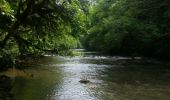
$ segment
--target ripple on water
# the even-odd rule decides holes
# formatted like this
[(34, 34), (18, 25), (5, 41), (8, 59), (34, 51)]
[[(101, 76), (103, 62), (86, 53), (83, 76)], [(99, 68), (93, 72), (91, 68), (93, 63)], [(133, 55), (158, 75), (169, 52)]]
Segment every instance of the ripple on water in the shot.
[[(73, 57), (49, 56), (43, 58), (35, 65), (31, 67), (31, 70), (27, 69), (26, 70), (32, 73), (36, 73), (34, 78), (25, 78), (24, 76), (20, 76), (15, 79), (15, 84), (14, 86), (17, 98), (17, 100), (128, 100), (126, 99), (133, 100), (169, 100), (170, 96), (170, 85), (169, 74), (170, 70), (166, 69), (155, 69), (153, 64), (147, 65), (140, 65), (139, 63), (131, 64), (121, 65), (119, 64), (124, 62), (129, 61), (130, 57), (125, 57), (113, 56), (115, 57), (108, 56), (104, 56), (89, 52), (82, 56)], [(81, 84), (79, 81), (82, 79), (88, 79), (90, 82), (86, 84)], [(151, 69), (147, 69), (152, 65)], [(47, 95), (47, 98), (43, 97)]]

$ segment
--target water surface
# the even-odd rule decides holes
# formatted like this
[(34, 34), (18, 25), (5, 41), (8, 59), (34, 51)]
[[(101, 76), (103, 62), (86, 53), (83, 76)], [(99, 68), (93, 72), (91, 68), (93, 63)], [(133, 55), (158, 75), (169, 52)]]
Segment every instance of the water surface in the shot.
[[(15, 76), (13, 79), (13, 89), (12, 91), (16, 100), (169, 100), (170, 96), (170, 70), (169, 65), (158, 63), (153, 63), (148, 60), (143, 60), (138, 57), (137, 60), (133, 60), (129, 57), (110, 56), (106, 56), (92, 52), (86, 52), (82, 50), (77, 50), (77, 52), (83, 52), (84, 54), (80, 56), (71, 57), (51, 56), (44, 57), (30, 65), (27, 66), (24, 71), (16, 72), (14, 69), (14, 73), (11, 74)], [(91, 83), (83, 84), (78, 81), (82, 79), (88, 79)], [(22, 74), (25, 73), (25, 75)]]

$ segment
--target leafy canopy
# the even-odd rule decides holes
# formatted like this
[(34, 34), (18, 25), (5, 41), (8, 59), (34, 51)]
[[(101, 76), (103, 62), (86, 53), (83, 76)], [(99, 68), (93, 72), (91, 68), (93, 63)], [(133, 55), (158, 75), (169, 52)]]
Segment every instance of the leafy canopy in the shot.
[(85, 25), (84, 23), (86, 20), (85, 12), (82, 10), (82, 6), (78, 0), (0, 0), (0, 44), (1, 52), (0, 54), (2, 55), (4, 51), (9, 51), (4, 54), (6, 54), (10, 55), (10, 54), (14, 55), (22, 54), (20, 55), (27, 54), (35, 53), (37, 54), (45, 52), (49, 52), (58, 53), (63, 50), (67, 50), (71, 48), (75, 48), (76, 46), (79, 42), (78, 38), (80, 34), (84, 31), (85, 31)]

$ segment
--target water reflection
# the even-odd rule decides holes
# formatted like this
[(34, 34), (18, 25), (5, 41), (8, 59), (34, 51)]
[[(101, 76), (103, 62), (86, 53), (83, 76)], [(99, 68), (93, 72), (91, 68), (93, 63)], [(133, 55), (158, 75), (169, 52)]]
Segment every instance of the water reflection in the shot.
[[(144, 60), (138, 57), (136, 60), (133, 60), (129, 57), (122, 57), (116, 56), (118, 57), (105, 56), (98, 53), (91, 52), (87, 52), (87, 53), (83, 50), (76, 50), (79, 51), (84, 52), (83, 56), (70, 57), (52, 56), (48, 56), (43, 58), (31, 66), (23, 70), (27, 73), (30, 73), (34, 75), (34, 77), (26, 77), (21, 74), (16, 75), (13, 91), (15, 95), (16, 100), (169, 100), (170, 96), (170, 70), (169, 65), (162, 64), (158, 63), (154, 63), (148, 60)], [(83, 84), (78, 81), (82, 79), (88, 79), (90, 82), (86, 84)]]

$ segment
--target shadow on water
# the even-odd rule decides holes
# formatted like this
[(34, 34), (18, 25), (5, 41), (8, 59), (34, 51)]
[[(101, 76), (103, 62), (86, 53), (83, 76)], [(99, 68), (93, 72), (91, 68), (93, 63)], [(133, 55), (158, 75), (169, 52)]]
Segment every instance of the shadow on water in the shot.
[[(75, 52), (82, 52), (83, 55), (79, 56), (72, 57), (50, 56), (44, 57), (30, 66), (29, 64), (25, 69), (21, 70), (10, 70), (4, 74), (15, 78), (13, 85), (12, 93), (13, 93), (16, 100), (169, 100), (170, 96), (170, 65), (166, 64), (156, 61), (148, 59), (143, 59), (137, 56), (135, 60), (128, 57), (110, 56), (102, 55), (98, 53), (92, 52), (87, 52), (83, 50), (78, 50)], [(84, 84), (79, 82), (81, 80), (88, 80), (88, 83)], [(13, 71), (16, 72), (12, 74)]]

